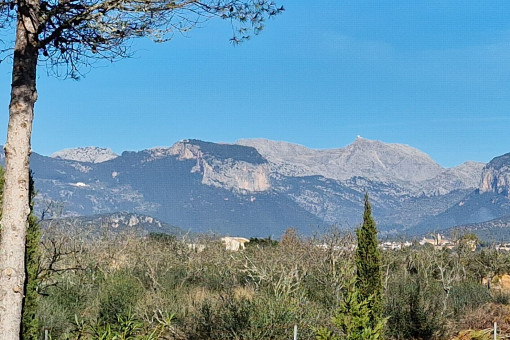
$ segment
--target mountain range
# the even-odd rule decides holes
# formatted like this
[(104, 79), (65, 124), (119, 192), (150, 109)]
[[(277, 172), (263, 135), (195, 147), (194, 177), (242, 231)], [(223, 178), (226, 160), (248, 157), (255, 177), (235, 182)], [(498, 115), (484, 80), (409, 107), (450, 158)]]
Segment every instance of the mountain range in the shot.
[(358, 137), (352, 144), (339, 149), (317, 150), (294, 144), (263, 139), (244, 139), (232, 144), (207, 142), (198, 140), (182, 140), (169, 147), (160, 147), (139, 151), (125, 151), (119, 156), (109, 149), (93, 147), (62, 150), (48, 157), (33, 153), (31, 157), (31, 165), (38, 194), (36, 201), (36, 213), (48, 217), (88, 216), (121, 212), (151, 216), (165, 223), (197, 232), (213, 230), (217, 233), (247, 236), (280, 236), (287, 227), (295, 227), (307, 235), (332, 224), (349, 229), (361, 224), (363, 194), (369, 193), (378, 227), (384, 232), (416, 234), (455, 226), (484, 222), (510, 215), (510, 154), (497, 157), (487, 164), (475, 162), (467, 162), (452, 168), (443, 168), (428, 155), (415, 148), (401, 144), (390, 144)]

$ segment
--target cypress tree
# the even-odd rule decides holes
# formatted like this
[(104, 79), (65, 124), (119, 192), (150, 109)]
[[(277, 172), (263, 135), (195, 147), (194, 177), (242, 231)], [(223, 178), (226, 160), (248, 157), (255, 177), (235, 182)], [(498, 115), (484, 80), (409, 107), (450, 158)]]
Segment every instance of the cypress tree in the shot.
[(351, 284), (347, 292), (343, 302), (337, 310), (332, 318), (332, 322), (339, 331), (342, 331), (337, 334), (332, 330), (325, 328), (321, 328), (317, 331), (316, 340), (379, 340), (383, 339), (383, 331), (387, 320), (381, 318), (374, 320), (369, 306), (372, 301), (372, 297), (365, 299), (361, 298), (359, 290)]
[(382, 317), (382, 288), (381, 265), (381, 255), (378, 247), (376, 223), (373, 219), (368, 194), (365, 194), (364, 203), (363, 225), (356, 230), (358, 244), (355, 257), (356, 269), (356, 276), (353, 283), (351, 283), (342, 303), (331, 320), (341, 333), (337, 335), (333, 329), (320, 328), (316, 335), (316, 340), (376, 340), (385, 339), (383, 334), (387, 319)]
[(372, 313), (373, 327), (381, 317), (382, 313), (382, 288), (381, 265), (381, 254), (378, 245), (376, 224), (372, 216), (371, 206), (367, 192), (364, 198), (364, 207), (363, 222), (362, 226), (358, 228), (356, 232), (357, 236), (357, 247), (355, 260), (356, 264), (356, 287), (362, 300), (368, 301), (368, 307)]
[(25, 295), (23, 300), (22, 315), (22, 326), (21, 324), (22, 339), (27, 340), (38, 340), (40, 337), (40, 326), (37, 314), (39, 295), (38, 291), (39, 281), (38, 277), (39, 269), (39, 246), (41, 235), (36, 217), (32, 214), (33, 206), (33, 200), (35, 196), (34, 183), (31, 171), (30, 173), (29, 180), (30, 207), (31, 213), (28, 220), (28, 227), (26, 237), (25, 258), (26, 264), (25, 268), (26, 272), (25, 283)]

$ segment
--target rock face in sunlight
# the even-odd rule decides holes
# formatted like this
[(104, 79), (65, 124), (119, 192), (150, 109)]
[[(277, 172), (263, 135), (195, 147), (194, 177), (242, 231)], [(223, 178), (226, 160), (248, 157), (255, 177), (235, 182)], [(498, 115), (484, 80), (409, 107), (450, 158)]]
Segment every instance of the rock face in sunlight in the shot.
[(433, 178), (442, 172), (443, 168), (432, 160), (429, 156), (414, 148), (400, 144), (389, 144), (358, 137), (352, 144), (340, 149), (318, 150), (310, 149), (299, 145), (283, 142), (277, 142), (261, 139), (239, 140), (237, 144), (251, 146), (255, 148), (274, 165), (275, 169), (285, 175), (294, 176), (302, 176), (319, 175), (338, 180), (345, 180), (357, 176), (366, 178), (370, 180), (387, 181), (417, 182)]
[(403, 187), (410, 194), (443, 195), (455, 190), (473, 189), (478, 186), (480, 173), (485, 163), (468, 162), (455, 168), (447, 169), (442, 167), (426, 154), (417, 149), (401, 144), (389, 144), (378, 141), (369, 140), (358, 136), (352, 144), (340, 149), (316, 150), (285, 142), (278, 142), (262, 139), (255, 139), (239, 140), (238, 144), (254, 147), (269, 161), (274, 171), (287, 176), (312, 176), (317, 175), (336, 180), (343, 181), (356, 177), (387, 184), (393, 184)]
[(79, 161), (77, 162), (99, 163), (104, 162), (119, 157), (110, 148), (88, 147), (82, 147), (78, 148), (68, 149), (62, 150), (54, 153), (49, 157), (70, 160)]
[(495, 158), (490, 162), (487, 165), (483, 170), (481, 183), (479, 188), (481, 193), (487, 192), (491, 192), (504, 195), (508, 198), (510, 198), (510, 153)]
[(510, 154), (506, 154), (495, 158), (482, 168), (479, 183), (476, 189), (464, 197), (456, 204), (451, 206), (444, 211), (416, 225), (413, 230), (419, 231), (458, 226), (463, 230), (483, 235), (484, 239), (497, 238), (501, 240), (505, 229), (510, 231), (510, 223), (508, 223), (510, 214)]
[(457, 222), (470, 223), (498, 217), (507, 208), (492, 208), (496, 205), (487, 197), (475, 200), (483, 173), (481, 192), (490, 190), (494, 196), (505, 191), (506, 175), (504, 161), (487, 164), (468, 162), (446, 170), (421, 151), (406, 145), (385, 143), (358, 137), (353, 143), (343, 148), (327, 150), (314, 150), (295, 144), (259, 139), (241, 140), (234, 144), (214, 143), (197, 140), (182, 140), (169, 147), (158, 147), (136, 152), (124, 152), (119, 157), (110, 150), (92, 147), (65, 150), (46, 157), (33, 153), (31, 160), (38, 192), (36, 212), (48, 211), (49, 206), (61, 208), (57, 213), (66, 216), (83, 216), (121, 211), (152, 216), (167, 223), (196, 231), (213, 231), (248, 236), (280, 235), (287, 227), (296, 227), (306, 233), (313, 233), (317, 227), (334, 224), (347, 228), (355, 228), (360, 222), (364, 192), (370, 193), (374, 215), (381, 230), (405, 230), (417, 226), (421, 229), (432, 228), (438, 220), (450, 225)]
[[(190, 170), (201, 174), (203, 184), (231, 190), (241, 193), (249, 193), (266, 191), (271, 188), (269, 176), (271, 172), (266, 160), (262, 158), (258, 152), (252, 148), (237, 145), (209, 143), (195, 140), (187, 140), (178, 142), (171, 147), (166, 154), (171, 155), (177, 156), (181, 160), (195, 160), (197, 164)], [(157, 154), (165, 154), (159, 149)]]

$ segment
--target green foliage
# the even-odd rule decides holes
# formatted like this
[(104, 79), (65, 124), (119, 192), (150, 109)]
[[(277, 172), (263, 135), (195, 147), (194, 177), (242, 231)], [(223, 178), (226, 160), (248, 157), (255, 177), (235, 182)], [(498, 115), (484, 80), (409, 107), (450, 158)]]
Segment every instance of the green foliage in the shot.
[(193, 334), (192, 339), (242, 339), (246, 338), (243, 334), (251, 325), (252, 302), (246, 298), (236, 299), (232, 296), (221, 297), (216, 303), (209, 300), (205, 300), (199, 310), (197, 326)]
[(336, 334), (332, 331), (325, 328), (320, 328), (315, 339), (320, 340), (335, 340), (339, 339), (352, 340), (374, 340), (381, 339), (386, 321), (386, 319), (380, 318), (374, 321), (370, 307), (372, 302), (373, 296), (368, 297), (367, 299), (363, 298), (355, 286), (348, 291), (344, 301), (337, 310), (332, 320), (334, 326), (338, 329), (340, 334)]
[[(492, 296), (492, 301), (497, 304), (506, 305), (510, 304), (510, 293), (501, 291), (495, 291)], [(488, 295), (488, 291), (486, 289), (487, 293)]]
[(272, 239), (270, 235), (269, 237), (265, 238), (250, 238), (250, 242), (248, 243), (247, 244), (248, 247), (262, 247), (260, 248), (268, 247), (278, 246), (278, 241)]
[(167, 324), (162, 325), (151, 330), (144, 329), (144, 322), (138, 319), (134, 315), (130, 314), (124, 317), (118, 315), (116, 322), (106, 324), (97, 322), (90, 324), (87, 323), (75, 316), (74, 329), (70, 334), (73, 338), (80, 339), (109, 340), (155, 340), (160, 338), (164, 331), (164, 328), (170, 325), (171, 320), (167, 320)]
[(125, 270), (120, 270), (115, 272), (112, 276), (105, 278), (105, 283), (99, 293), (99, 299), (98, 322), (105, 324), (115, 324), (119, 319), (124, 319), (131, 316), (133, 310), (143, 288), (141, 287), (139, 282), (133, 274)]
[(459, 315), (469, 310), (475, 309), (475, 308), (492, 300), (491, 295), (488, 289), (477, 282), (469, 280), (457, 283), (452, 286), (449, 296), (449, 298), (452, 310), (455, 315)]
[(26, 273), (25, 284), (25, 294), (23, 302), (22, 326), (21, 324), (23, 338), (28, 340), (32, 339), (37, 340), (40, 336), (40, 326), (37, 314), (39, 295), (38, 290), (40, 282), (38, 277), (40, 260), (39, 247), (41, 236), (37, 219), (32, 213), (33, 209), (33, 201), (36, 193), (34, 189), (34, 184), (31, 171), (29, 177), (29, 192), (31, 213), (28, 219), (28, 227), (26, 236), (25, 257), (25, 269)]
[(130, 315), (125, 316), (125, 317), (117, 315), (117, 319), (116, 322), (109, 323), (105, 324), (99, 323), (96, 324), (91, 327), (91, 331), (93, 338), (97, 339), (106, 340), (119, 340), (140, 339), (138, 337), (143, 329), (143, 323)]
[(365, 194), (363, 221), (362, 226), (356, 230), (358, 242), (356, 252), (356, 267), (357, 273), (356, 278), (356, 286), (362, 299), (368, 302), (368, 307), (372, 314), (375, 325), (380, 317), (382, 310), (382, 290), (381, 267), (381, 254), (378, 245), (376, 224), (372, 216), (371, 207), (369, 200), (368, 194)]
[[(354, 238), (326, 235), (321, 238), (306, 239), (289, 230), (282, 241), (276, 245), (265, 247), (254, 247), (238, 252), (227, 252), (218, 240), (200, 241), (206, 248), (201, 252), (193, 251), (181, 240), (165, 240), (126, 233), (112, 233), (106, 236), (90, 235), (62, 239), (59, 250), (64, 254), (73, 254), (63, 258), (64, 265), (55, 268), (81, 268), (77, 270), (64, 271), (44, 282), (38, 310), (41, 327), (49, 330), (52, 339), (91, 339), (121, 337), (141, 339), (292, 339), (293, 325), (298, 324), (299, 339), (346, 339), (370, 338), (407, 339), (449, 338), (464, 328), (455, 328), (475, 312), (479, 305), (486, 306), (491, 300), (487, 286), (481, 284), (479, 272), (488, 269), (483, 263), (491, 264), (491, 272), (501, 272), (510, 258), (510, 254), (499, 254), (496, 262), (488, 262), (488, 253), (418, 247), (395, 251), (382, 251), (381, 264), (384, 287), (383, 313), (381, 318), (371, 322), (373, 295), (363, 299), (356, 281)], [(63, 236), (61, 229), (54, 235), (47, 229), (43, 242)], [(42, 259), (51, 259), (52, 247), (42, 247)], [(80, 252), (73, 252), (72, 239), (80, 246)], [(477, 318), (492, 318), (485, 311)], [(42, 260), (43, 267), (49, 265)]]
[[(121, 327), (118, 320), (130, 317), (143, 323), (143, 329), (137, 331), (137, 338), (148, 336), (156, 329), (161, 330), (162, 315), (173, 315), (172, 324), (164, 329), (161, 339), (274, 339), (291, 338), (294, 325), (298, 323), (300, 338), (314, 338), (313, 327), (321, 324), (330, 319), (337, 304), (337, 290), (345, 284), (343, 272), (329, 264), (329, 256), (336, 256), (339, 264), (352, 266), (352, 253), (344, 250), (335, 250), (332, 254), (296, 237), (288, 238), (286, 243), (265, 247), (254, 247), (238, 253), (227, 252), (219, 242), (203, 241), (206, 246), (202, 253), (190, 250), (184, 242), (177, 240), (166, 242), (149, 237), (145, 238), (126, 233), (110, 234), (107, 238), (97, 235), (88, 236), (80, 242), (81, 252), (65, 259), (66, 266), (81, 267), (81, 270), (61, 272), (55, 285), (45, 288), (40, 311), (43, 327), (49, 330), (53, 339), (77, 338), (78, 333), (85, 339), (93, 338), (92, 327), (96, 334), (116, 335)], [(46, 234), (45, 241), (56, 236)], [(322, 296), (329, 296), (328, 301), (323, 301)], [(331, 270), (338, 270), (335, 277)], [(310, 292), (318, 292), (319, 298)], [(70, 249), (64, 248), (63, 252), (68, 253)], [(71, 246), (67, 241), (63, 246)], [(75, 314), (80, 322), (75, 322)]]
[(176, 238), (176, 236), (163, 233), (156, 232), (152, 232), (148, 234), (149, 239), (150, 239), (155, 241), (169, 244), (175, 242)]
[(428, 338), (441, 331), (442, 327), (441, 311), (443, 306), (442, 301), (446, 298), (441, 287), (436, 281), (428, 282), (425, 281), (417, 273), (409, 275), (402, 275), (396, 278), (389, 283), (386, 293), (385, 314), (388, 318), (388, 323), (387, 332), (389, 336), (401, 339)]
[(369, 202), (368, 194), (365, 194), (363, 224), (356, 232), (358, 241), (355, 256), (356, 276), (347, 293), (342, 304), (336, 311), (332, 321), (338, 332), (325, 328), (320, 328), (317, 334), (317, 340), (334, 340), (338, 339), (357, 340), (365, 339), (370, 340), (381, 339), (386, 321), (382, 316), (382, 289), (381, 266), (381, 255), (378, 246), (376, 225), (371, 213), (371, 206)]
[(39, 339), (40, 334), (40, 329), (39, 320), (37, 315), (39, 295), (38, 290), (40, 282), (38, 278), (39, 268), (39, 253), (38, 249), (40, 237), (40, 233), (35, 216), (31, 215), (29, 218), (29, 225), (27, 233), (26, 246), (26, 275), (25, 294), (23, 302), (22, 329), (23, 339)]

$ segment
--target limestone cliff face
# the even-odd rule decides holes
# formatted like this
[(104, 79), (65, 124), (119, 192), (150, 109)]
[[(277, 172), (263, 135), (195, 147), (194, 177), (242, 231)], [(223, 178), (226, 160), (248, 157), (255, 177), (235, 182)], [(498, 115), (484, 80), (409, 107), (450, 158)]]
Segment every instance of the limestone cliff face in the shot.
[[(467, 162), (454, 168), (446, 169), (437, 164), (431, 157), (417, 149), (401, 144), (389, 144), (378, 141), (369, 140), (358, 136), (352, 144), (340, 149), (319, 150), (311, 149), (298, 145), (285, 142), (278, 142), (262, 139), (253, 139), (239, 140), (238, 144), (256, 148), (270, 163), (272, 171), (281, 175), (291, 177), (314, 176), (318, 175), (327, 178), (340, 181), (348, 181), (353, 178), (362, 178), (388, 185), (395, 185), (401, 188), (405, 193), (417, 196), (425, 195), (430, 196), (444, 195), (456, 190), (474, 189), (478, 187), (481, 171), (485, 163)], [(352, 189), (357, 190), (359, 184), (353, 184)]]
[[(175, 156), (180, 160), (196, 160), (196, 164), (191, 171), (201, 173), (203, 184), (231, 190), (240, 193), (248, 193), (268, 191), (271, 187), (270, 180), (270, 169), (268, 164), (254, 148), (236, 145), (207, 143), (202, 141), (184, 140), (175, 144), (166, 151), (161, 148), (156, 150), (155, 154), (160, 155), (171, 155)], [(214, 153), (209, 150), (214, 147)], [(224, 157), (221, 155), (229, 155)]]
[(353, 177), (362, 177), (372, 180), (387, 182), (401, 181), (413, 183), (431, 179), (440, 174), (443, 169), (427, 155), (417, 149), (401, 144), (389, 144), (378, 141), (369, 140), (358, 136), (352, 144), (340, 149), (318, 150), (310, 149), (299, 145), (283, 142), (277, 142), (261, 139), (239, 140), (237, 144), (251, 146), (257, 149), (265, 158), (271, 162), (276, 171), (287, 176), (309, 176), (318, 175), (337, 180), (347, 180)]
[(456, 190), (474, 189), (478, 188), (483, 169), (486, 164), (477, 162), (468, 161), (456, 167), (445, 169), (437, 176), (432, 179), (420, 183), (420, 187), (425, 194), (433, 196), (444, 195)]
[(261, 165), (254, 165), (249, 163), (232, 161), (221, 162), (215, 161), (208, 162), (202, 158), (197, 160), (203, 175), (202, 183), (208, 185), (230, 189), (242, 193), (247, 193), (267, 191), (271, 188), (269, 177), (269, 168), (267, 164)]
[(488, 192), (492, 192), (506, 196), (508, 198), (510, 198), (510, 153), (505, 154), (505, 155), (495, 158), (490, 162), (487, 165), (483, 170), (482, 177), (479, 189), (480, 193)]

